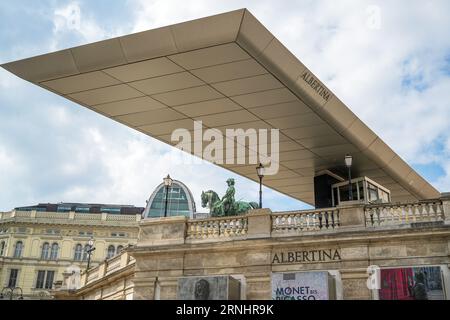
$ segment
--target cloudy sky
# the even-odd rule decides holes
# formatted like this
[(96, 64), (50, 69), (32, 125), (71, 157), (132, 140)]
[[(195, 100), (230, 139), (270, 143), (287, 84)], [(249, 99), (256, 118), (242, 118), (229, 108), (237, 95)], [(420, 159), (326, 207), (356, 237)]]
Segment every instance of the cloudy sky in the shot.
[[(0, 2), (0, 63), (12, 61), (109, 38), (246, 7), (372, 129), (417, 171), (442, 192), (450, 190), (450, 34), (450, 1), (349, 1), (287, 1), (135, 0), (121, 1), (99, 0), (93, 1), (17, 0)], [(237, 198), (257, 201), (258, 185), (211, 164), (195, 164), (183, 166), (173, 162), (173, 148), (24, 81), (0, 69), (0, 211), (41, 202), (94, 202), (145, 205), (145, 201), (167, 173), (189, 185), (200, 207), (199, 196), (202, 190), (214, 189), (222, 195), (226, 188), (225, 180), (229, 177), (237, 179)], [(267, 189), (264, 194), (264, 204), (274, 210), (290, 210), (306, 208), (305, 204)]]

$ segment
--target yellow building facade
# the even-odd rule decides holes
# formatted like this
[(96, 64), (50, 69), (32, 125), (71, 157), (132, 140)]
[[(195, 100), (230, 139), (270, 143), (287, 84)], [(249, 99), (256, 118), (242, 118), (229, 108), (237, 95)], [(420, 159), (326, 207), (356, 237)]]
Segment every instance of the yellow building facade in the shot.
[(11, 287), (20, 287), (13, 294), (19, 298), (22, 289), (24, 299), (52, 298), (50, 291), (61, 283), (65, 272), (79, 272), (86, 269), (88, 260), (87, 248), (89, 239), (93, 238), (94, 242), (89, 266), (94, 267), (114, 257), (128, 246), (136, 243), (138, 232), (138, 223), (141, 219), (141, 214), (82, 213), (76, 212), (54, 212), (22, 211), (0, 212), (0, 279), (2, 288)]

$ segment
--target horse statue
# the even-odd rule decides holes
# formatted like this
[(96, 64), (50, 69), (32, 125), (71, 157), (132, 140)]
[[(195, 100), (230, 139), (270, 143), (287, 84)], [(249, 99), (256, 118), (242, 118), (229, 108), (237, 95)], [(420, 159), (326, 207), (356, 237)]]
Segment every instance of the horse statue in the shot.
[(202, 190), (201, 198), (202, 206), (203, 208), (208, 207), (211, 217), (232, 216), (239, 215), (245, 213), (249, 210), (258, 209), (259, 205), (255, 202), (235, 201), (234, 198), (235, 189), (234, 188), (234, 179), (227, 179), (228, 188), (222, 200), (215, 191), (211, 190), (204, 192)]

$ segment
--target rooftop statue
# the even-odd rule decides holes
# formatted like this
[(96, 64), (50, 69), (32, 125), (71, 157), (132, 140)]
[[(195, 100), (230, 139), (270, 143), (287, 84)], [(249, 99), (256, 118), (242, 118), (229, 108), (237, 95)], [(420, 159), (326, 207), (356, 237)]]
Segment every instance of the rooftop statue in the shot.
[(228, 188), (225, 194), (221, 199), (215, 191), (211, 190), (202, 193), (201, 198), (202, 203), (202, 207), (208, 207), (210, 211), (211, 217), (233, 216), (245, 213), (249, 210), (260, 208), (258, 204), (254, 202), (235, 201), (235, 189), (234, 185), (235, 183), (234, 179), (230, 178), (225, 182), (227, 182)]

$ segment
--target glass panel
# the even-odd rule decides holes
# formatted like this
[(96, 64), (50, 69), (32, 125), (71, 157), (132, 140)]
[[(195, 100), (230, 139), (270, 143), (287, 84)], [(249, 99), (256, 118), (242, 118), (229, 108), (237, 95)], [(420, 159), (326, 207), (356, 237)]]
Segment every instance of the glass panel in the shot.
[(47, 271), (47, 275), (45, 283), (45, 289), (51, 289), (53, 285), (54, 275), (54, 271)]
[[(167, 216), (178, 216), (182, 215), (190, 217), (189, 202), (186, 194), (182, 188), (177, 185), (173, 185), (169, 190), (167, 196)], [(161, 187), (155, 195), (150, 206), (149, 217), (159, 217), (164, 216), (165, 211), (166, 207), (166, 187)]]
[(379, 188), (380, 196), (382, 203), (387, 203), (391, 202), (389, 200), (389, 194), (386, 192), (380, 189)]
[(115, 252), (115, 247), (112, 245), (111, 244), (108, 248), (107, 254), (107, 258), (112, 258), (110, 257), (114, 256)]
[(20, 258), (22, 253), (23, 243), (20, 241), (19, 240), (16, 244), (14, 254), (14, 258)]
[(90, 248), (90, 247), (87, 243), (84, 248), (83, 255), (83, 260), (87, 260), (88, 258), (88, 251)]
[(368, 183), (368, 187), (369, 201), (372, 202), (378, 202), (378, 188), (372, 184), (370, 183)]
[(13, 288), (16, 287), (18, 273), (18, 269), (11, 269), (10, 272), (10, 277), (8, 282), (8, 286), (9, 288)]
[(51, 248), (51, 252), (50, 257), (51, 260), (55, 260), (57, 259), (58, 251), (59, 247), (57, 243), (54, 243)]
[[(340, 199), (341, 203), (343, 201), (349, 201), (349, 188), (348, 183), (347, 185), (341, 186), (339, 187)], [(355, 181), (353, 184), (352, 182), (352, 198), (353, 200), (357, 200), (357, 186)]]
[(112, 208), (104, 207), (106, 208), (101, 208), (100, 212), (101, 211), (103, 213), (119, 214), (121, 210), (120, 208)]
[(41, 259), (46, 260), (48, 259), (49, 255), (49, 243), (44, 243), (42, 248)]
[(81, 260), (82, 256), (82, 246), (81, 244), (77, 244), (77, 245), (75, 249), (74, 260), (79, 261)]
[(57, 212), (69, 212), (71, 211), (71, 207), (69, 206), (58, 206), (57, 208)]
[(364, 186), (364, 182), (362, 181), (361, 180), (358, 184), (359, 188), (359, 196), (360, 196), (359, 200), (365, 200)]
[(336, 187), (334, 188), (333, 188), (334, 204), (332, 205), (337, 206), (339, 204), (338, 199), (338, 188)]
[(41, 289), (44, 287), (45, 273), (45, 271), (38, 271), (38, 274), (36, 284), (36, 288)]

